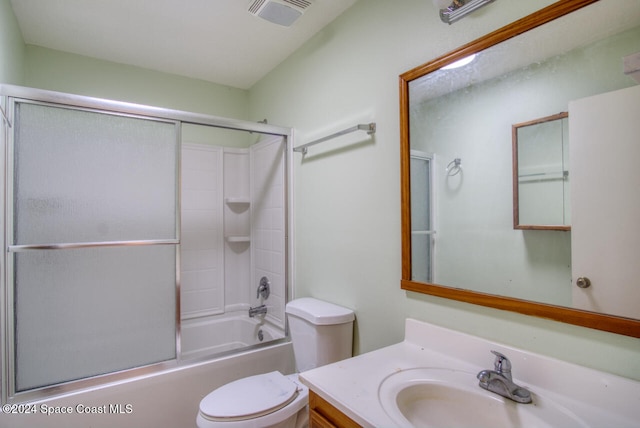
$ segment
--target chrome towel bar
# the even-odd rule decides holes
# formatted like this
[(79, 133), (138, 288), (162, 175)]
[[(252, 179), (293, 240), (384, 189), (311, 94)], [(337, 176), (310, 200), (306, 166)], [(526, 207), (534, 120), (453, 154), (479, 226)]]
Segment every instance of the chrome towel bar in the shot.
[(366, 131), (370, 136), (376, 132), (376, 123), (372, 123), (366, 124), (359, 124), (352, 127), (335, 133), (330, 135), (293, 148), (293, 151), (298, 152), (302, 152), (304, 156), (307, 152), (307, 148), (311, 146), (334, 138), (350, 133), (360, 130)]

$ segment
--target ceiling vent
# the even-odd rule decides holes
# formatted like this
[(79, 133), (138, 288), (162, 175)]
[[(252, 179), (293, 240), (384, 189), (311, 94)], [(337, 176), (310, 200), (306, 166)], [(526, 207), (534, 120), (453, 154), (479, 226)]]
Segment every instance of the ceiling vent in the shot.
[(252, 14), (273, 23), (283, 26), (291, 26), (304, 12), (312, 3), (308, 0), (253, 0), (249, 6), (248, 12)]

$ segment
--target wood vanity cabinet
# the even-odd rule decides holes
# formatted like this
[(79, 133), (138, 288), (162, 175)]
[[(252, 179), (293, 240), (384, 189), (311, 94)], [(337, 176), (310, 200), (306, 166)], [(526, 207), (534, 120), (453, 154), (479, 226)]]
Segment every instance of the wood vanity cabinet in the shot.
[(309, 392), (309, 428), (357, 428), (361, 426), (355, 422), (332, 405), (311, 390)]

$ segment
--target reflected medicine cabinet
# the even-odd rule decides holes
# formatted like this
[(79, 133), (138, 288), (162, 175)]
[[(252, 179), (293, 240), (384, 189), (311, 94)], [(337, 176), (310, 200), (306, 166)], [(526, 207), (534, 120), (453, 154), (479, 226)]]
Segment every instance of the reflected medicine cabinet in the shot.
[(554, 115), (512, 125), (513, 181), (513, 211), (514, 229), (533, 230), (570, 230), (570, 217), (568, 139), (568, 113), (564, 112)]

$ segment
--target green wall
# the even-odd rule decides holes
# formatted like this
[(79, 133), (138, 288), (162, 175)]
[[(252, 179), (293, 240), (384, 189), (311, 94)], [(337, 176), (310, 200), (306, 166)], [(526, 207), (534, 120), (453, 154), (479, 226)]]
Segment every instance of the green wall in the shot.
[(0, 83), (5, 83), (19, 85), (23, 83), (24, 43), (14, 14), (9, 0), (0, 0)]
[(136, 103), (239, 119), (246, 119), (248, 114), (248, 91), (212, 83), (105, 61), (30, 45), (28, 45), (25, 54), (25, 86), (69, 93)]
[(298, 296), (314, 296), (356, 309), (356, 348), (360, 354), (403, 340), (404, 318), (411, 317), (557, 358), (640, 380), (640, 342), (635, 339), (498, 310), (446, 300), (401, 290), (400, 223), (400, 188), (398, 75), (408, 70), (549, 4), (551, 0), (500, 0), (451, 25), (441, 23), (432, 2), (423, 0), (360, 0), (252, 88), (250, 92), (251, 117), (255, 120), (266, 116), (273, 123), (296, 126), (297, 145), (364, 121), (376, 121), (378, 130), (372, 140), (362, 133), (312, 147), (306, 156), (296, 153), (294, 157), (296, 249), (296, 288)]

